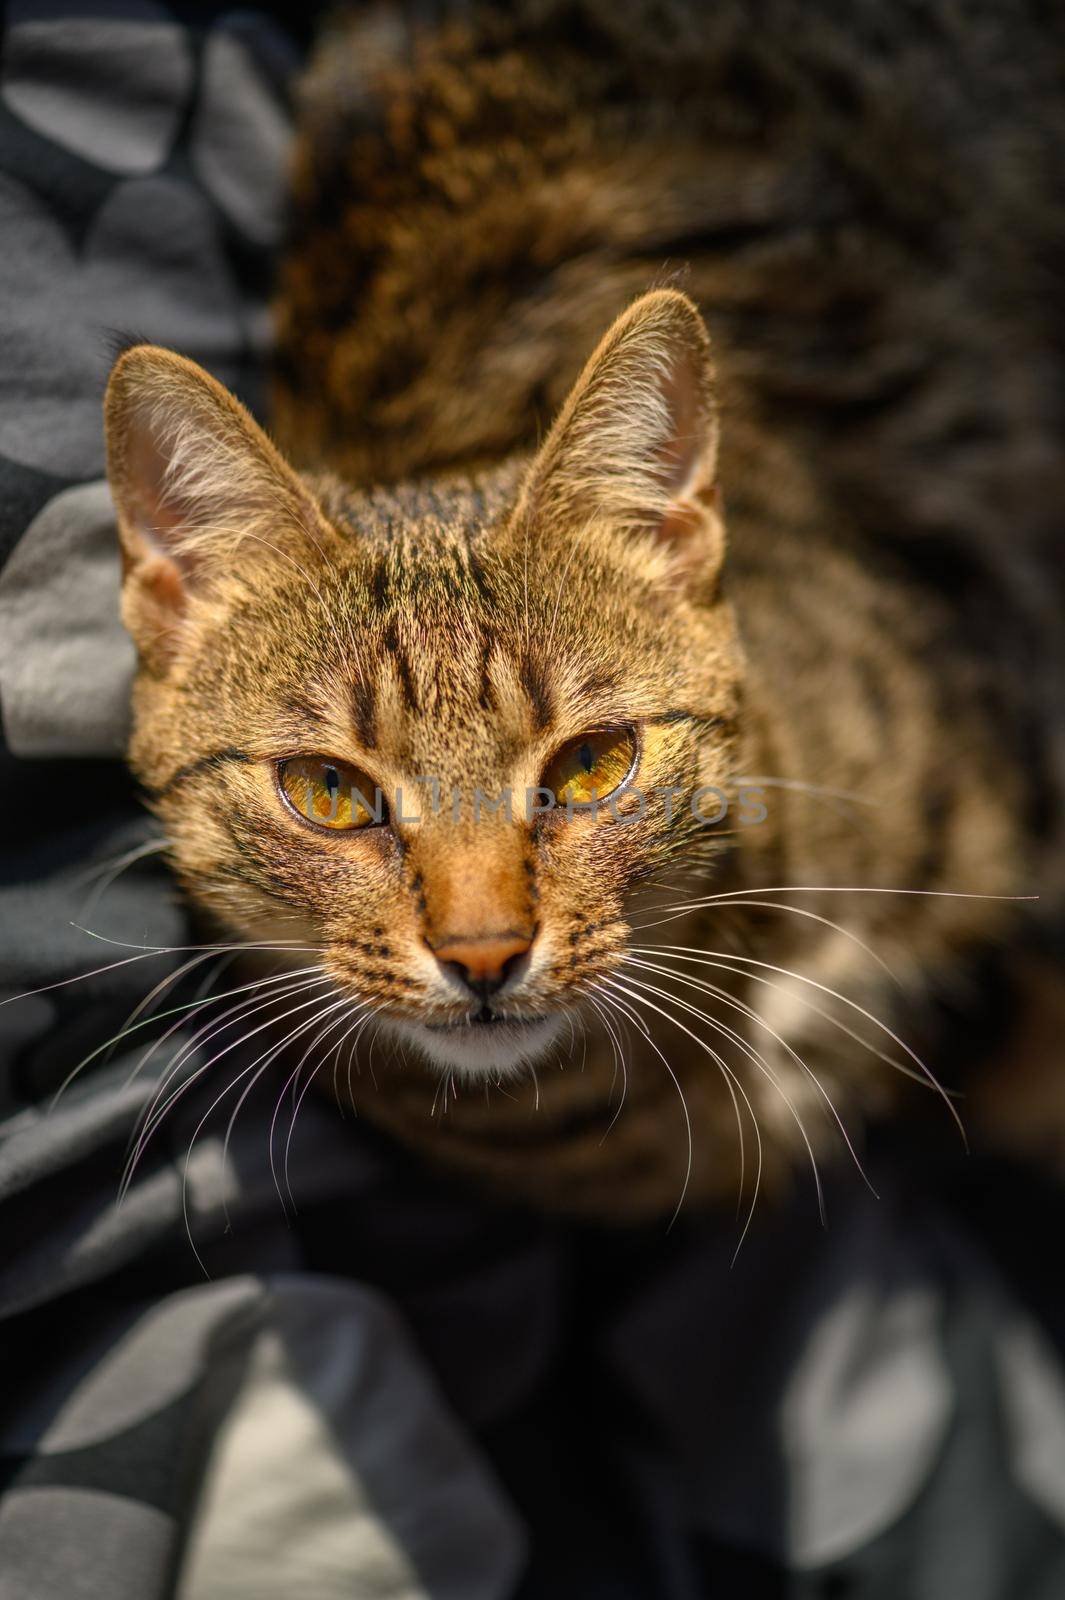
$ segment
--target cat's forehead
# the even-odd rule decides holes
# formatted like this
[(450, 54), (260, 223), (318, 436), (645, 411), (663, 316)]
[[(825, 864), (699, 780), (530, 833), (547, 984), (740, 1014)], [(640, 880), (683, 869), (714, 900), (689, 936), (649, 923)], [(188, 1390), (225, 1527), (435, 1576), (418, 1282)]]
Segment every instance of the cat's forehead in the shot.
[[(333, 520), (343, 539), (343, 554), (317, 575), (319, 605), (305, 611), (300, 646), (287, 654), (283, 699), (314, 706), (325, 739), (341, 751), (353, 747), (409, 769), (441, 772), (477, 761), (504, 762), (576, 725), (613, 717), (625, 676), (625, 652), (595, 625), (586, 603), (571, 612), (569, 590), (578, 563), (565, 575), (556, 559), (545, 572), (540, 552), (505, 536), (498, 521), (433, 514), (424, 500), (420, 520), (409, 520), (394, 503), (387, 521), (374, 522), (366, 502), (353, 504), (348, 518)], [(298, 584), (298, 575), (285, 573), (285, 583)]]
[(512, 461), (487, 471), (415, 480), (377, 487), (357, 487), (331, 475), (308, 480), (327, 518), (345, 536), (381, 547), (401, 542), (413, 547), (421, 543), (429, 556), (434, 546), (451, 541), (460, 542), (483, 535), (489, 529), (504, 523), (517, 498), (521, 477), (521, 462)]
[(349, 568), (341, 592), (342, 637), (353, 634), (358, 644), (349, 661), (352, 715), (358, 742), (366, 748), (386, 750), (405, 761), (441, 760), (446, 749), (482, 750), (500, 757), (519, 748), (550, 726), (559, 712), (559, 674), (551, 668), (549, 648), (541, 629), (527, 630), (522, 573), (511, 552), (489, 540), (425, 525), (416, 529), (395, 529), (391, 538), (363, 542)]
[[(492, 477), (358, 492), (337, 483), (317, 492), (340, 542), (318, 569), (322, 607), (311, 608), (317, 620), (287, 659), (285, 697), (317, 707), (326, 739), (343, 752), (350, 745), (410, 770), (444, 772), (512, 760), (528, 750), (657, 704), (663, 673), (653, 670), (670, 630), (633, 574), (609, 560), (601, 541), (573, 539), (546, 546), (537, 527), (515, 529), (509, 524), (517, 483), (514, 471)], [(284, 584), (298, 583), (298, 576), (284, 569)]]

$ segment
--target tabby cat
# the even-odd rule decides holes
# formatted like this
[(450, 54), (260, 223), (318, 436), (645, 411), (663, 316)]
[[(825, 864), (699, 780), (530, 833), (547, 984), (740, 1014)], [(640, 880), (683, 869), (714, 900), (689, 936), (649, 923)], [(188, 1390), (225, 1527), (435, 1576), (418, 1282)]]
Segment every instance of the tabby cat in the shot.
[(140, 652), (130, 760), (166, 830), (177, 878), (214, 925), (330, 980), (292, 1050), (314, 1046), (323, 1084), (423, 1156), (512, 1197), (589, 1216), (631, 1220), (767, 1185), (804, 1160), (847, 1147), (908, 1079), (936, 1083), (908, 1035), (916, 1001), (964, 1003), (983, 951), (1017, 942), (1062, 899), (1062, 427), (1059, 170), (1065, 112), (1043, 18), (1034, 7), (869, 5), (845, 22), (826, 0), (720, 4), (530, 0), (430, 24), (391, 11), (342, 14), (323, 38), (304, 85), (290, 244), (280, 271), (273, 442), (208, 374), (181, 356), (141, 344), (117, 360), (106, 401), (109, 466), (124, 554), (124, 618)]

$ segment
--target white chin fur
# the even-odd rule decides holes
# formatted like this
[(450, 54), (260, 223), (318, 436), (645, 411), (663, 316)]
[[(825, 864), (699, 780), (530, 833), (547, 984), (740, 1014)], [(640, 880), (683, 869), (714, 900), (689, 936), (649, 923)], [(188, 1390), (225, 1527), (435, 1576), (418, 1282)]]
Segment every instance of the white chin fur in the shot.
[(539, 1059), (557, 1036), (561, 1026), (561, 1017), (548, 1017), (532, 1024), (494, 1025), (489, 1027), (473, 1024), (447, 1029), (436, 1029), (417, 1023), (389, 1019), (386, 1027), (407, 1044), (413, 1044), (432, 1065), (471, 1080), (518, 1076), (523, 1068)]

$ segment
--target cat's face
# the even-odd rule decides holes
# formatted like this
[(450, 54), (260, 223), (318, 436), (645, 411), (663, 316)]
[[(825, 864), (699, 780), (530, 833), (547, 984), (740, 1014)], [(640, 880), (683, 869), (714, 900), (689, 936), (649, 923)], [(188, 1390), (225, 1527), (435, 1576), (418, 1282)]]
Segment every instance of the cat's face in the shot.
[(300, 944), (391, 1033), (443, 1068), (498, 1077), (543, 1054), (625, 949), (631, 892), (684, 848), (693, 835), (692, 791), (726, 780), (734, 754), (740, 665), (730, 611), (717, 595), (723, 538), (714, 489), (716, 434), (706, 337), (694, 307), (677, 293), (647, 295), (606, 335), (534, 463), (468, 480), (365, 492), (297, 477), (233, 400), (199, 369), (165, 352), (138, 346), (118, 361), (108, 396), (109, 463), (125, 554), (124, 616), (140, 651), (131, 760), (171, 838), (173, 864), (191, 896), (240, 937)]

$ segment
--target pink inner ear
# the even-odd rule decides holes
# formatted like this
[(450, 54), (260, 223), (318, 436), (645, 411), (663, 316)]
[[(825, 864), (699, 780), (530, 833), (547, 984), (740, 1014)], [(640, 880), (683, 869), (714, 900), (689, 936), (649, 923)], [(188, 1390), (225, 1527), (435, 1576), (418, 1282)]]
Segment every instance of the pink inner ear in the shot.
[(157, 552), (172, 570), (175, 582), (180, 584), (180, 573), (191, 573), (193, 564), (187, 550), (182, 549), (181, 530), (187, 526), (187, 512), (173, 496), (166, 493), (167, 460), (160, 451), (153, 432), (147, 427), (138, 427), (129, 447), (128, 468), (134, 491), (134, 505), (138, 532), (149, 550)]
[(655, 531), (658, 538), (665, 543), (683, 544), (697, 529), (700, 521), (698, 512), (693, 507), (679, 506), (664, 517)]
[(161, 616), (169, 614), (176, 620), (185, 613), (187, 601), (186, 587), (181, 571), (175, 562), (166, 555), (152, 556), (142, 564), (139, 576), (141, 589), (146, 599)]
[(714, 489), (712, 477), (714, 457), (708, 438), (708, 424), (699, 376), (686, 351), (680, 351), (663, 382), (663, 393), (671, 416), (672, 438), (657, 451), (661, 478), (666, 491), (679, 501), (658, 526), (658, 535), (668, 541), (682, 542), (699, 524), (699, 511), (692, 501), (706, 498)]

